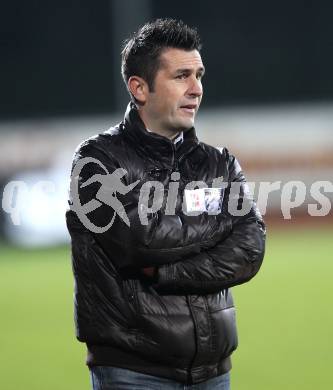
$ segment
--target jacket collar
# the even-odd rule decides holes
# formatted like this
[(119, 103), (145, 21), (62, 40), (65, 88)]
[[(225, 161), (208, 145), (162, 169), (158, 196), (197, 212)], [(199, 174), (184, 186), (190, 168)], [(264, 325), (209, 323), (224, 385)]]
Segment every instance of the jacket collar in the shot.
[[(174, 163), (176, 151), (173, 141), (167, 138), (155, 133), (147, 131), (144, 124), (139, 115), (138, 110), (134, 103), (130, 102), (125, 113), (123, 124), (123, 128), (124, 134), (128, 140), (132, 143), (139, 154), (150, 160), (160, 161), (165, 166), (172, 167)], [(187, 153), (199, 144), (194, 127), (193, 127), (183, 132), (183, 142), (177, 150), (177, 158)]]

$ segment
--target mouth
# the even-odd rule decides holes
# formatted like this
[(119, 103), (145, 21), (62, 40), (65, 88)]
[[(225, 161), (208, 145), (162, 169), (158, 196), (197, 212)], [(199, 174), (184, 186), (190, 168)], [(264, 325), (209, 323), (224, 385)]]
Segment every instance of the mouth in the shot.
[(196, 112), (197, 106), (196, 104), (187, 104), (189, 105), (184, 105), (180, 107), (181, 110), (188, 113), (193, 114)]

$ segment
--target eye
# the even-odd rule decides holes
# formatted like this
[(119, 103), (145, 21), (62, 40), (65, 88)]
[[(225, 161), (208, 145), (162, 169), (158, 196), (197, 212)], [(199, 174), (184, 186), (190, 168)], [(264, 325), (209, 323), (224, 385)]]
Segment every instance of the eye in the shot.
[(187, 76), (187, 74), (183, 73), (178, 75), (177, 74), (176, 79), (185, 79)]

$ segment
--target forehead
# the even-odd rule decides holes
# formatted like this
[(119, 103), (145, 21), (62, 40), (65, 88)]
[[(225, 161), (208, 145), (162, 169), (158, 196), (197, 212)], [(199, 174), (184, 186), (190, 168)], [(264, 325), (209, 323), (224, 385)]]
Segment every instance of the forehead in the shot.
[(200, 54), (197, 50), (188, 51), (180, 49), (172, 48), (168, 48), (163, 51), (160, 56), (161, 68), (168, 71), (174, 71), (178, 69), (191, 69), (196, 70), (204, 67), (202, 61)]

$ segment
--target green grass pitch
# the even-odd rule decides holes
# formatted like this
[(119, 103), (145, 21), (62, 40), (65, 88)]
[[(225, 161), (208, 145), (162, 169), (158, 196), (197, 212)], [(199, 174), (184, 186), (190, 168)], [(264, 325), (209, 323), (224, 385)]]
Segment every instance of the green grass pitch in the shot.
[[(239, 349), (233, 354), (232, 390), (327, 390), (332, 388), (333, 344), (333, 283), (333, 230), (318, 230), (306, 230), (270, 231), (268, 235), (266, 257), (260, 273), (249, 283), (233, 289), (237, 312), (239, 340)], [(1, 245), (0, 253), (0, 388), (4, 390), (86, 390), (90, 388), (88, 371), (85, 365), (85, 346), (75, 340), (74, 332), (72, 299), (73, 287), (69, 248), (59, 248), (44, 250), (23, 250)]]

